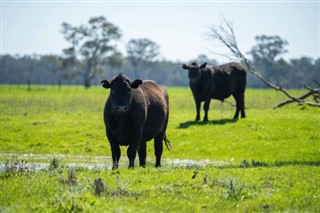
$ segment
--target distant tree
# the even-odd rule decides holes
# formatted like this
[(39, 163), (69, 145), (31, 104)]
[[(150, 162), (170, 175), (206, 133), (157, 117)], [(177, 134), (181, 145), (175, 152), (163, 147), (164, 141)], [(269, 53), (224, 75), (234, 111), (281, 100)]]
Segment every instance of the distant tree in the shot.
[[(83, 72), (84, 74), (84, 63), (80, 60), (74, 59), (76, 58), (71, 56), (69, 57), (68, 57), (69, 55), (65, 53), (67, 56), (65, 57), (61, 57), (63, 73), (63, 78), (69, 82), (69, 85), (80, 73), (82, 78), (84, 77)], [(66, 49), (63, 51), (66, 52)]]
[(31, 56), (23, 56), (23, 57), (16, 55), (15, 57), (8, 55), (4, 55), (2, 56), (1, 57), (0, 81), (1, 83), (10, 84), (28, 84), (28, 82), (32, 83), (31, 82), (32, 73), (33, 69), (31, 71), (30, 67), (31, 63), (34, 63), (34, 60), (31, 60)]
[(112, 67), (114, 68), (118, 68), (121, 67), (124, 62), (124, 59), (121, 53), (119, 52), (114, 52), (111, 56), (107, 58), (107, 64)]
[(314, 66), (314, 72), (312, 78), (313, 80), (317, 80), (319, 83), (320, 79), (320, 58), (319, 58), (315, 60), (314, 64), (315, 68)]
[(151, 62), (153, 62), (160, 53), (159, 51), (160, 47), (154, 42), (146, 38), (141, 38), (143, 39), (132, 39), (128, 42), (126, 47), (127, 51), (127, 57), (130, 62), (132, 64), (134, 71), (134, 75), (136, 79), (138, 76), (138, 70), (142, 68), (144, 66)]
[(191, 62), (195, 62), (200, 64), (207, 63), (210, 65), (216, 65), (219, 63), (214, 59), (209, 59), (207, 55), (201, 54), (195, 59), (190, 61)]
[(32, 80), (35, 76), (34, 77), (34, 72), (36, 69), (36, 67), (37, 59), (35, 55), (31, 56), (30, 56), (27, 55), (19, 59), (21, 66), (22, 64), (23, 69), (26, 74), (27, 78), (28, 89), (26, 90), (31, 91)]
[[(281, 63), (276, 65), (277, 61), (276, 61), (279, 56), (289, 51), (284, 48), (289, 44), (286, 40), (281, 38), (278, 36), (271, 36), (261, 35), (255, 37), (257, 44), (253, 46), (250, 52), (253, 58), (253, 62), (254, 66), (258, 68), (259, 70), (269, 81), (277, 83), (281, 82), (284, 77), (285, 79), (285, 72), (281, 72), (281, 73), (277, 72), (276, 67), (280, 68), (279, 67), (283, 61), (278, 61)], [(283, 75), (279, 75), (282, 73)]]
[(0, 83), (7, 83), (11, 81), (14, 81), (14, 77), (12, 75), (13, 71), (14, 73), (15, 58), (9, 55), (1, 55), (1, 59), (0, 61), (1, 65), (0, 70)]
[(41, 61), (43, 65), (45, 68), (46, 69), (54, 74), (55, 77), (57, 78), (59, 87), (60, 89), (62, 82), (63, 77), (64, 79), (63, 59), (60, 57), (56, 55), (45, 55), (41, 57)]
[(69, 59), (68, 64), (73, 64), (73, 66), (77, 66), (84, 79), (84, 85), (87, 89), (91, 85), (91, 81), (97, 74), (101, 73), (102, 69), (101, 68), (103, 64), (117, 65), (122, 62), (118, 60), (114, 61), (113, 59), (118, 59), (119, 53), (116, 48), (115, 41), (119, 40), (121, 37), (120, 29), (118, 27), (107, 21), (106, 17), (100, 16), (96, 17), (90, 18), (87, 25), (81, 25), (77, 27), (74, 27), (67, 23), (62, 23), (62, 32), (66, 40), (71, 43), (71, 47), (64, 49), (63, 51), (67, 58)]
[(313, 84), (313, 80), (320, 80), (320, 71), (318, 66), (318, 71), (317, 68), (317, 61), (315, 61), (311, 58), (307, 57), (302, 57), (299, 59), (291, 59), (290, 61), (292, 73), (291, 76), (291, 87), (298, 88), (300, 88), (304, 86), (304, 84), (312, 85)]
[(285, 40), (281, 38), (278, 36), (270, 36), (263, 35), (259, 36), (256, 36), (255, 39), (257, 41), (257, 45), (253, 46), (250, 52), (252, 55), (254, 60), (257, 61), (269, 64), (271, 64), (275, 61), (276, 57), (287, 52), (288, 52), (285, 48), (289, 43)]
[(290, 88), (290, 83), (291, 80), (293, 75), (291, 67), (289, 63), (283, 59), (281, 58), (273, 63), (271, 67), (272, 73), (273, 74), (269, 75), (269, 80), (277, 85), (280, 85), (286, 88)]

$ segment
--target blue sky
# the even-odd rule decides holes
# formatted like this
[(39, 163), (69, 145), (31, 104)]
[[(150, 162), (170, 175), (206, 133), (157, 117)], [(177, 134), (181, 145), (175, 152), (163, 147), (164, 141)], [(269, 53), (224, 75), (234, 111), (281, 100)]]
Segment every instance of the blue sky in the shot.
[(86, 24), (90, 17), (102, 15), (121, 29), (123, 36), (117, 47), (125, 54), (125, 45), (131, 38), (149, 38), (160, 46), (161, 56), (166, 59), (176, 61), (187, 61), (195, 58), (201, 54), (205, 54), (212, 58), (216, 58), (220, 62), (225, 62), (229, 59), (211, 53), (215, 52), (223, 54), (227, 52), (223, 45), (216, 41), (208, 39), (205, 35), (209, 31), (208, 26), (221, 24), (224, 18), (232, 22), (240, 49), (244, 53), (248, 52), (256, 43), (254, 37), (258, 35), (278, 35), (289, 42), (288, 48), (289, 52), (283, 56), (287, 58), (298, 58), (305, 56), (316, 58), (320, 57), (319, 33), (320, 29), (319, 16), (319, 1), (229, 1), (225, 2), (215, 1), (183, 1), (167, 2), (129, 1), (115, 1), (111, 2), (101, 1), (27, 1), (1, 0), (1, 54), (61, 54), (63, 48), (69, 47), (61, 32), (61, 25), (64, 21), (75, 26)]

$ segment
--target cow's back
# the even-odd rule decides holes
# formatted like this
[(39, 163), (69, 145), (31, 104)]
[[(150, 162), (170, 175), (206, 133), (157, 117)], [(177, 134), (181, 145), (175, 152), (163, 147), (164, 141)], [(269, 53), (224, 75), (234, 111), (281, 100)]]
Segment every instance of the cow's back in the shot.
[(142, 85), (140, 86), (143, 92), (146, 101), (147, 109), (147, 119), (145, 124), (143, 136), (143, 140), (148, 141), (162, 132), (163, 128), (165, 128), (168, 117), (169, 110), (168, 95), (166, 91), (159, 85), (153, 81), (144, 81)]
[(222, 101), (227, 98), (231, 95), (239, 91), (244, 91), (244, 90), (246, 86), (246, 72), (244, 68), (243, 68), (241, 64), (232, 62), (233, 63), (228, 63), (220, 66), (209, 68), (208, 69), (211, 73), (211, 93), (212, 98), (217, 99)]

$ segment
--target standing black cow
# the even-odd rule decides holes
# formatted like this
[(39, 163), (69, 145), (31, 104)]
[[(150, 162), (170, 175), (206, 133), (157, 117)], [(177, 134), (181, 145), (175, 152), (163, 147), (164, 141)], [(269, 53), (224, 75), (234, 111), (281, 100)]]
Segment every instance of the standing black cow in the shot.
[(203, 120), (208, 122), (208, 111), (211, 99), (217, 99), (222, 101), (232, 95), (236, 101), (236, 111), (233, 119), (237, 119), (240, 111), (242, 119), (245, 117), (244, 94), (246, 86), (246, 72), (241, 64), (232, 62), (220, 66), (214, 67), (206, 67), (207, 63), (200, 65), (196, 63), (192, 63), (189, 65), (182, 64), (182, 68), (188, 70), (189, 74), (189, 84), (193, 94), (196, 105), (197, 114), (196, 117), (196, 121), (200, 119), (200, 106), (202, 101), (204, 101), (204, 107), (205, 115)]
[(101, 81), (103, 87), (107, 89), (111, 89), (110, 94), (106, 102), (104, 110), (104, 120), (106, 128), (106, 133), (111, 147), (113, 163), (113, 169), (118, 168), (118, 165), (121, 154), (119, 145), (128, 145), (127, 155), (129, 159), (129, 167), (134, 167), (134, 161), (136, 156), (136, 152), (138, 151), (140, 166), (145, 167), (146, 163), (146, 142), (154, 138), (154, 145), (156, 160), (155, 166), (157, 167), (161, 166), (161, 158), (163, 150), (163, 140), (169, 150), (170, 144), (166, 136), (166, 130), (168, 121), (169, 109), (168, 93), (159, 85), (152, 81), (143, 81), (139, 79), (131, 81), (125, 76), (120, 74), (110, 81), (106, 80)]

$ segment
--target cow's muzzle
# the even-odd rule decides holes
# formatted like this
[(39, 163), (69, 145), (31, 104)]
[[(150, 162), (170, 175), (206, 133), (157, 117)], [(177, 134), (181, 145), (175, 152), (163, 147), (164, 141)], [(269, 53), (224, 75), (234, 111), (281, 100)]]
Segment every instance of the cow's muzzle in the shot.
[(116, 113), (119, 114), (124, 114), (128, 112), (129, 108), (130, 107), (124, 106), (117, 106), (116, 109)]
[(190, 78), (190, 83), (193, 84), (197, 84), (198, 83), (198, 79), (196, 78)]

